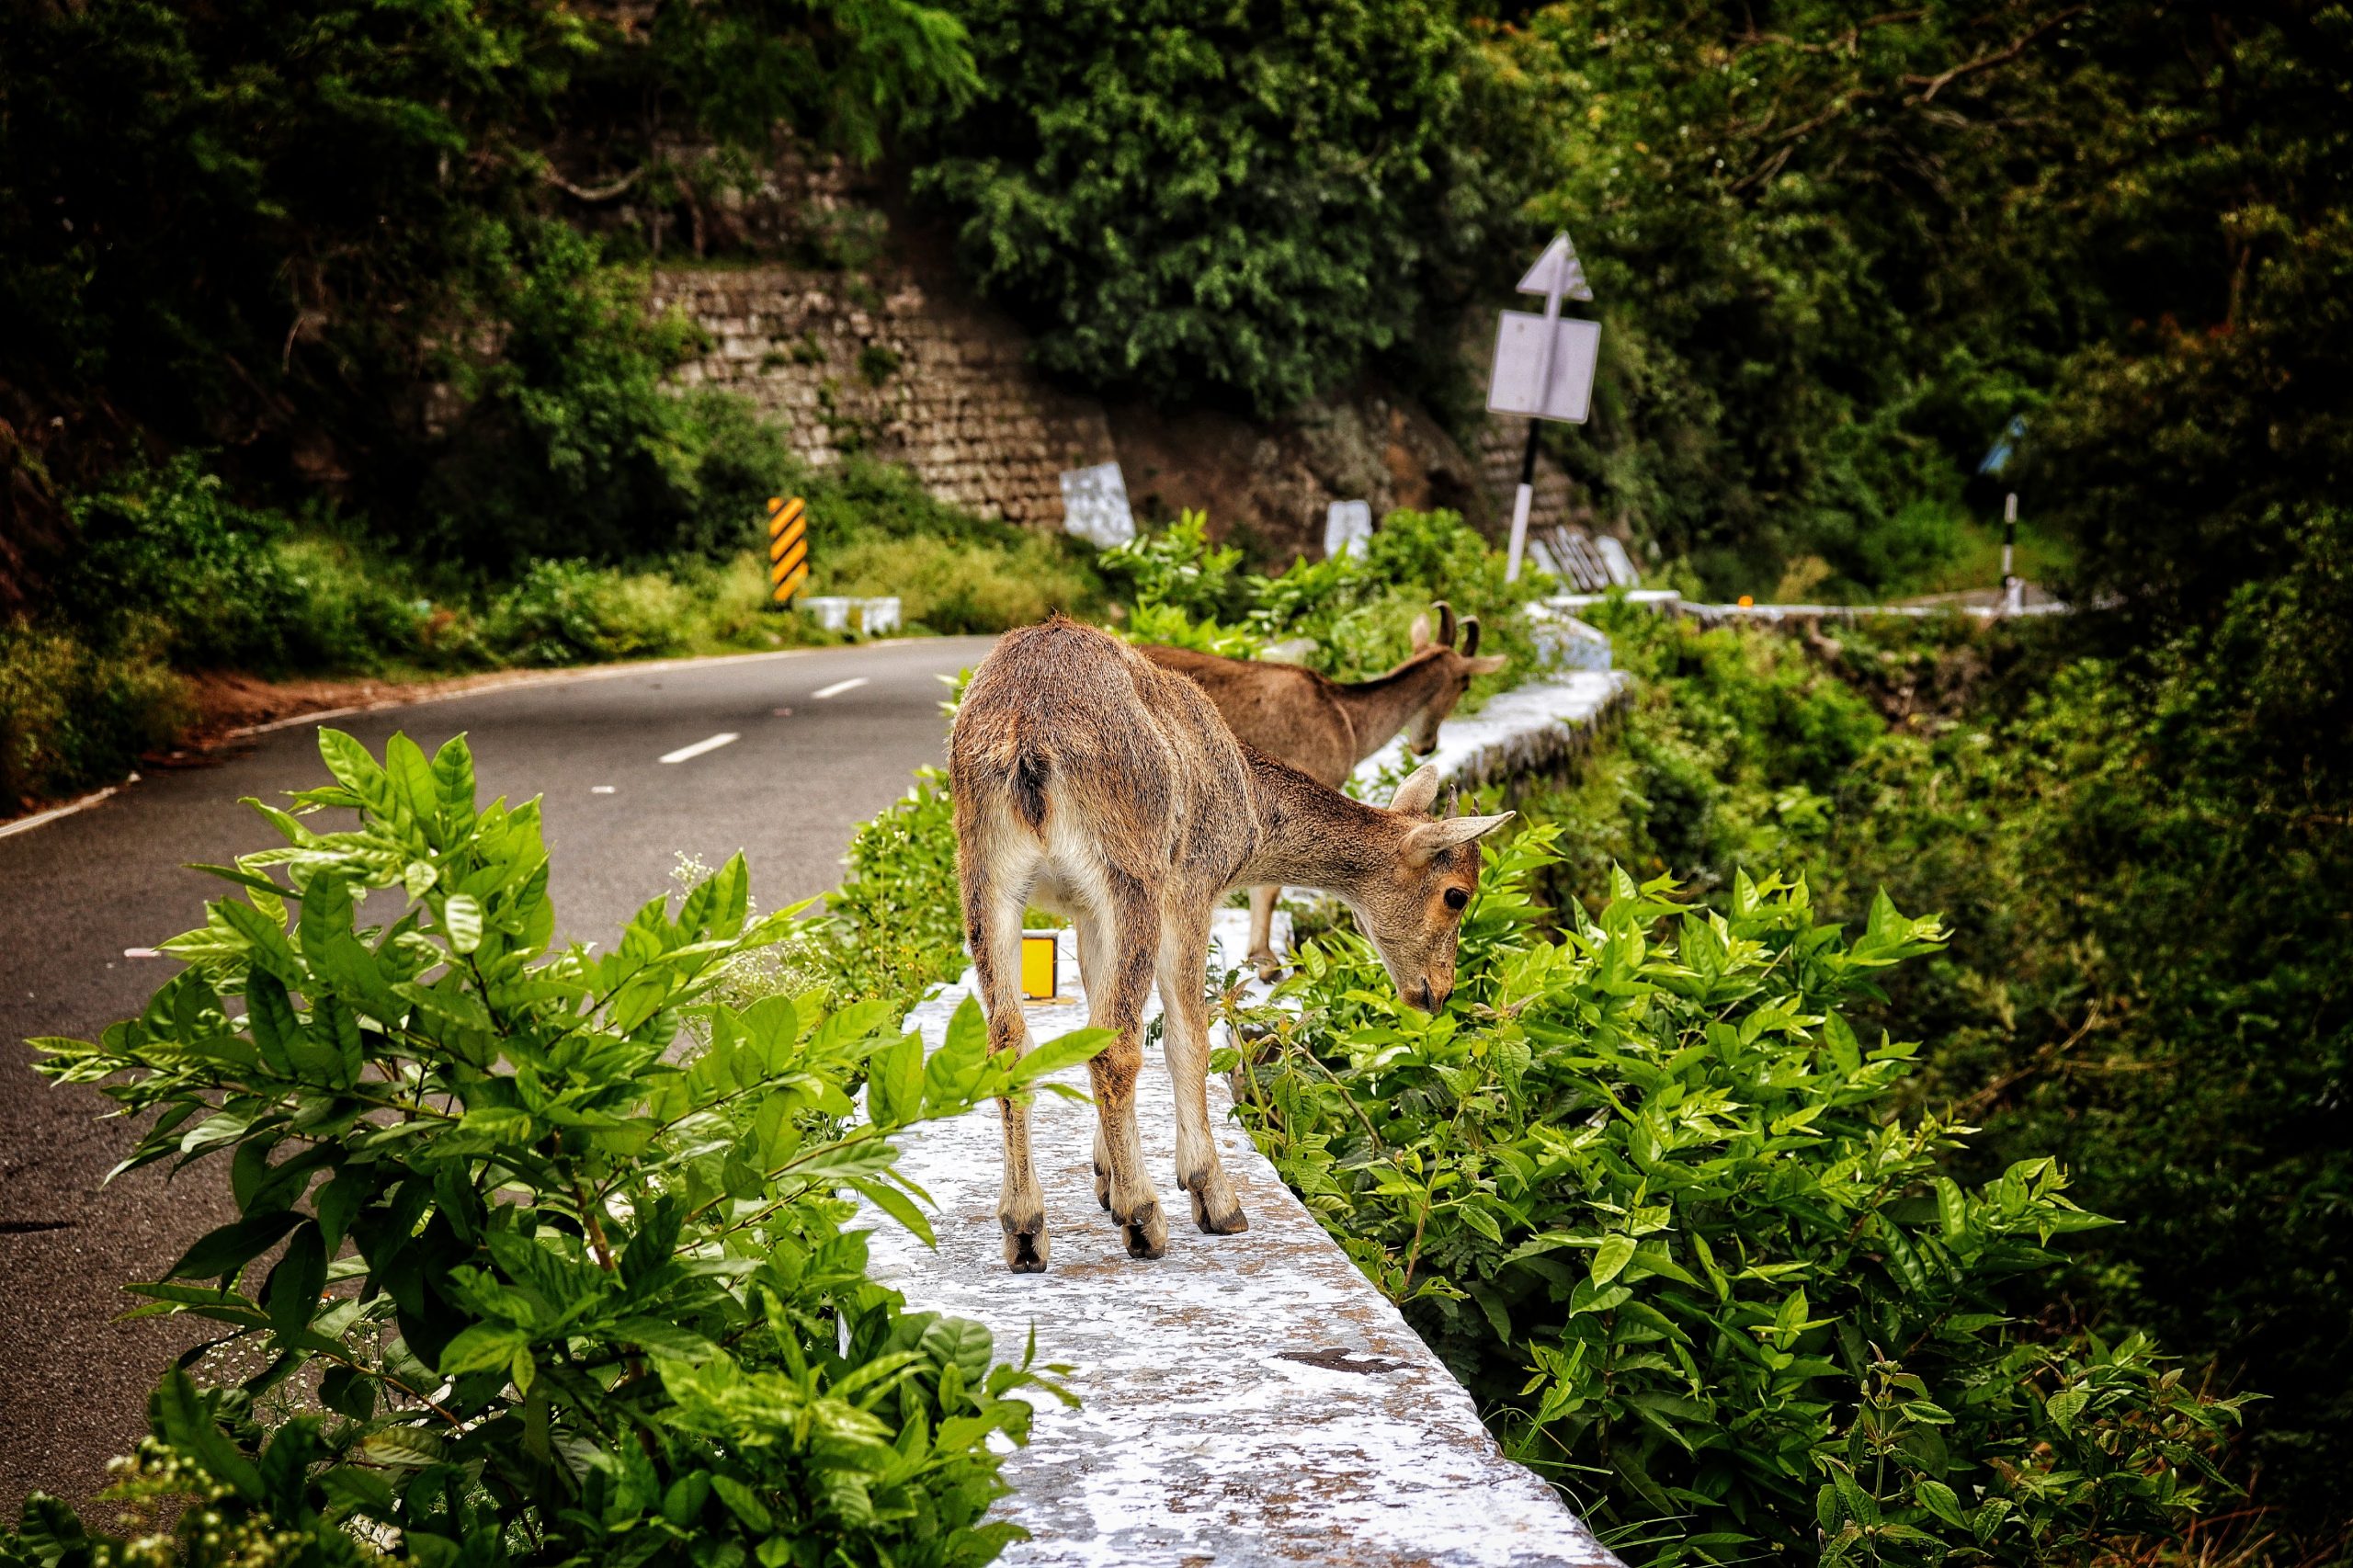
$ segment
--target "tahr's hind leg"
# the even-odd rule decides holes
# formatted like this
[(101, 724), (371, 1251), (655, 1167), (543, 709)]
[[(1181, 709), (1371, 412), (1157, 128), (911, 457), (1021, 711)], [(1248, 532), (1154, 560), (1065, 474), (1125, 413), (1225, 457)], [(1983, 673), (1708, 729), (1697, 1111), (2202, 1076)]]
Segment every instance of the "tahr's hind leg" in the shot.
[(1206, 1079), (1210, 1057), (1205, 987), (1210, 921), (1206, 909), (1196, 919), (1172, 920), (1160, 951), (1159, 983), (1164, 1009), (1164, 1048), (1174, 1094), (1176, 1129), (1176, 1175), (1178, 1185), (1188, 1193), (1195, 1224), (1205, 1233), (1232, 1234), (1247, 1230), (1247, 1220), (1219, 1157), (1206, 1107)]
[[(1109, 938), (1116, 928), (1116, 921), (1107, 913), (1093, 915), (1075, 915), (1073, 918), (1083, 989), (1089, 1002), (1091, 1025), (1101, 1017), (1096, 1010), (1097, 984), (1107, 986), (1117, 967), (1116, 947)], [(1108, 1211), (1111, 1206), (1111, 1169), (1106, 1139), (1099, 1118), (1093, 1138), (1091, 1160), (1095, 1192), (1100, 1207)]]
[(1159, 926), (1158, 912), (1131, 881), (1127, 889), (1116, 891), (1108, 923), (1113, 928), (1108, 964), (1094, 971), (1103, 977), (1102, 994), (1090, 997), (1090, 1025), (1114, 1029), (1114, 1041), (1089, 1062), (1098, 1115), (1098, 1148), (1108, 1173), (1108, 1205), (1131, 1256), (1159, 1259), (1165, 1252), (1167, 1229), (1156, 1195), (1143, 1165), (1135, 1119), (1134, 1090), (1142, 1062), (1141, 1018), (1153, 980)]
[(1280, 958), (1272, 950), (1273, 915), (1281, 891), (1280, 886), (1258, 885), (1250, 889), (1250, 949), (1246, 960), (1262, 980), (1270, 983), (1279, 977), (1282, 966)]
[[(1023, 895), (1000, 889), (993, 891), (984, 880), (968, 876), (965, 885), (966, 923), (989, 1029), (991, 1056), (1011, 1051), (1017, 1060), (1029, 1045), (1018, 983)], [(1009, 1098), (998, 1100), (1003, 1132), (1003, 1179), (998, 1208), (1006, 1263), (1015, 1272), (1043, 1272), (1048, 1266), (1049, 1244), (1042, 1194), (1032, 1163), (1028, 1105)]]

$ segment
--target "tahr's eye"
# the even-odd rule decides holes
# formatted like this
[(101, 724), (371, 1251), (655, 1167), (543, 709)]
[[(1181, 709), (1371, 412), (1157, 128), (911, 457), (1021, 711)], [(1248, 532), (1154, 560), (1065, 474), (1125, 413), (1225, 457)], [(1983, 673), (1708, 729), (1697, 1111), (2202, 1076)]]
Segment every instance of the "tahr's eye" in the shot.
[(1467, 905), (1469, 895), (1464, 890), (1458, 888), (1449, 888), (1444, 894), (1444, 901), (1449, 909), (1460, 911)]

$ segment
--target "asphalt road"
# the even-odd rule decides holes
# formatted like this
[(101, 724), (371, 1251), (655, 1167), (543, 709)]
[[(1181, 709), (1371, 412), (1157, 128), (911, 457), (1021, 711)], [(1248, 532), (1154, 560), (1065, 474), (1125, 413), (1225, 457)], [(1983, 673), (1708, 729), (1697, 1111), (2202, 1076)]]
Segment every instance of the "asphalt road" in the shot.
[[(188, 1324), (119, 1324), (124, 1281), (155, 1277), (201, 1232), (229, 1218), (221, 1168), (200, 1165), (170, 1187), (153, 1166), (101, 1190), (98, 1183), (132, 1142), (125, 1123), (97, 1120), (108, 1103), (85, 1088), (53, 1089), (28, 1069), (28, 1036), (86, 1037), (136, 1010), (171, 971), (167, 960), (125, 956), (202, 923), (202, 903), (223, 885), (183, 868), (274, 845), (274, 831), (239, 802), (324, 782), (311, 723), (265, 733), (214, 766), (154, 775), (91, 808), (0, 840), (0, 1517), (13, 1519), (24, 1494), (38, 1487), (81, 1502), (104, 1483), (103, 1464), (143, 1431), (143, 1398), (171, 1358), (197, 1338)], [(627, 916), (668, 881), (681, 851), (715, 866), (740, 848), (748, 855), (759, 906), (770, 909), (835, 886), (850, 828), (904, 793), (914, 767), (944, 759), (941, 676), (979, 661), (990, 640), (960, 638), (607, 670), (326, 721), (375, 746), (403, 730), (430, 752), (460, 731), (470, 735), (483, 795), (542, 796), (561, 937), (610, 940)]]

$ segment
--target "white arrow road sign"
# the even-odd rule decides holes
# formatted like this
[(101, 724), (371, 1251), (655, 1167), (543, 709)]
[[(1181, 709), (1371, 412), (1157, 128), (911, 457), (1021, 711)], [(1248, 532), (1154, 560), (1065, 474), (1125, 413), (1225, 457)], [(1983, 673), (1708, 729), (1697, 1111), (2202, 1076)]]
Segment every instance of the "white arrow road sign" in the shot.
[(1544, 252), (1516, 286), (1518, 292), (1548, 295), (1557, 290), (1565, 298), (1590, 302), (1594, 297), (1566, 233), (1557, 234)]
[[(1552, 319), (1529, 312), (1503, 312), (1501, 316), (1487, 403), (1488, 411), (1577, 423), (1587, 420), (1597, 366), (1600, 328), (1598, 323), (1573, 318)], [(1545, 328), (1552, 327), (1552, 354), (1545, 355)], [(1549, 378), (1550, 387), (1540, 395), (1540, 385)]]

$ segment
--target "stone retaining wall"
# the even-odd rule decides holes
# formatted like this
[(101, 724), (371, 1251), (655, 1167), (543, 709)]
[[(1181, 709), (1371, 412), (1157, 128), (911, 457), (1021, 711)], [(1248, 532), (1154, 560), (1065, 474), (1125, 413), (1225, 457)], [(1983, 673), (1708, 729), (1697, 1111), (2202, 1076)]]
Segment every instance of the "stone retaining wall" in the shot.
[(883, 295), (851, 275), (764, 267), (657, 272), (654, 294), (656, 308), (677, 308), (700, 324), (712, 339), (711, 350), (678, 373), (684, 385), (722, 387), (743, 393), (785, 426), (793, 450), (817, 466), (859, 449), (911, 467), (936, 496), (985, 517), (1056, 528), (1062, 524), (1061, 472), (1113, 460), (1116, 454), (1100, 403), (1054, 389), (1027, 366), (1027, 339), (1000, 317), (932, 296), (920, 282), (901, 278)]
[[(1474, 451), (1466, 453), (1417, 403), (1370, 380), (1274, 421), (1250, 422), (1211, 410), (1169, 415), (1131, 403), (1112, 407), (1054, 385), (1028, 364), (1029, 337), (1003, 314), (966, 299), (953, 282), (886, 268), (870, 273), (775, 266), (657, 268), (652, 295), (657, 309), (677, 308), (705, 329), (712, 347), (677, 374), (681, 384), (735, 390), (785, 425), (794, 451), (818, 466), (858, 450), (909, 466), (934, 495), (983, 516), (1053, 528), (1063, 519), (1058, 476), (1063, 470), (1119, 460), (1143, 521), (1202, 506), (1219, 535), (1243, 531), (1275, 560), (1297, 551), (1319, 556), (1324, 507), (1333, 500), (1368, 499), (1378, 515), (1395, 507), (1454, 507), (1497, 536), (1507, 520), (1524, 431), (1519, 420), (1488, 420)], [(1576, 521), (1568, 477), (1548, 459), (1540, 463), (1534, 521)]]

